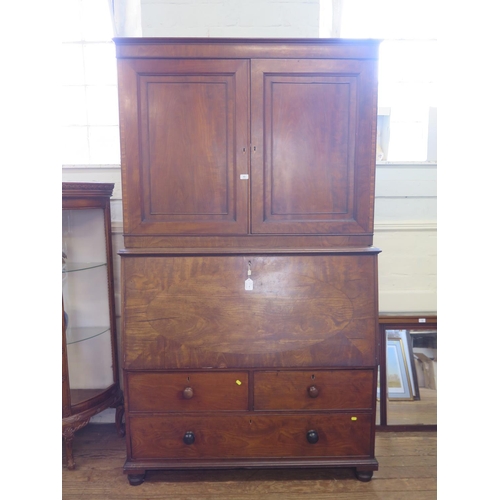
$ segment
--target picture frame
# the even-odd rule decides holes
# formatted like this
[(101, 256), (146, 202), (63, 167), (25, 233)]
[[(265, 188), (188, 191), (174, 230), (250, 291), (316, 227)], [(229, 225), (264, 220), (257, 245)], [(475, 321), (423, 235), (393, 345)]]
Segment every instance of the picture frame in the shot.
[(417, 375), (415, 355), (413, 349), (413, 338), (409, 330), (405, 330), (406, 334), (405, 336), (408, 349), (408, 358), (410, 366), (410, 375), (412, 384), (413, 396), (414, 401), (420, 401), (420, 391), (418, 379)]
[(413, 395), (407, 356), (405, 355), (404, 348), (403, 338), (387, 338), (387, 352), (386, 357), (387, 363), (387, 394), (389, 400), (404, 400), (409, 401), (413, 400)]
[(413, 400), (420, 400), (420, 395), (416, 370), (415, 361), (413, 350), (413, 340), (408, 329), (391, 329), (386, 331), (386, 339), (397, 340), (402, 339), (402, 344), (403, 356), (407, 363), (409, 380), (411, 385), (411, 391)]

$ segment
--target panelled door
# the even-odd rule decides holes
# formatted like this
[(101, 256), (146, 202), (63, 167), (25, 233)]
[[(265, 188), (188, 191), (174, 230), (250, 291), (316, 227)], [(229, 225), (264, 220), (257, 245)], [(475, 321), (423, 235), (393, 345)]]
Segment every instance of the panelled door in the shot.
[(262, 59), (251, 61), (252, 165), (252, 233), (295, 234), (360, 234), (370, 232), (373, 221), (370, 196), (374, 186), (372, 145), (377, 132), (372, 125), (376, 111), (376, 98), (374, 92), (375, 67), (371, 61), (314, 59), (310, 60), (291, 59), (275, 60)]
[(120, 62), (119, 73), (122, 119), (123, 188), (129, 192), (124, 205), (125, 234), (153, 235), (175, 234), (247, 234), (249, 222), (248, 211), (248, 102), (249, 60), (129, 59)]

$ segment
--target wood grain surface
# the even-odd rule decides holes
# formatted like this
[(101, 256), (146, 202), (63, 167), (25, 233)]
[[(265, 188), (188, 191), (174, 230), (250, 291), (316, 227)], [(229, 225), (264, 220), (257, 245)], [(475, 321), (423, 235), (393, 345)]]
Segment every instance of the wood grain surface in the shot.
[[(317, 370), (313, 371), (291, 371), (255, 372), (254, 377), (254, 410), (294, 410), (301, 409), (305, 410), (348, 409), (372, 409), (372, 401), (373, 371), (369, 370), (358, 371), (350, 370)], [(309, 390), (312, 386), (315, 390), (311, 395)]]
[[(129, 427), (131, 434), (131, 459), (219, 459), (230, 460), (237, 458), (285, 458), (318, 457), (350, 457), (369, 458), (371, 439), (371, 414), (347, 413), (330, 415), (309, 414), (305, 415), (227, 414), (188, 414), (169, 416), (142, 416), (130, 415)], [(318, 442), (311, 444), (306, 437), (309, 430), (315, 430), (319, 436)], [(195, 437), (194, 444), (185, 444), (182, 439), (187, 432), (192, 432)]]
[[(194, 411), (243, 410), (248, 410), (248, 374), (244, 372), (224, 372), (150, 373), (132, 372), (127, 374), (128, 410), (133, 411), (190, 412)], [(189, 400), (184, 396), (184, 392), (187, 388), (191, 389)]]
[[(297, 256), (280, 256), (128, 257), (123, 259), (124, 301), (124, 319), (123, 338), (126, 369), (218, 368), (301, 366), (373, 366), (376, 361), (376, 347), (373, 339), (376, 334), (377, 314), (373, 298), (376, 293), (376, 256), (367, 254), (354, 256), (335, 255)], [(253, 290), (245, 290), (248, 269), (252, 272)]]

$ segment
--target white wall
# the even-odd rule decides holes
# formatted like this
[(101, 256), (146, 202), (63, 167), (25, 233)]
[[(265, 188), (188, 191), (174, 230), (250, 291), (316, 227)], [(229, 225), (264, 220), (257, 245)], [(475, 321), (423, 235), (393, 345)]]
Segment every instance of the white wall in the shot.
[(380, 248), (382, 252), (379, 257), (379, 310), (383, 313), (437, 313), (436, 275), (437, 271), (437, 165), (433, 163), (406, 163), (392, 164), (384, 162), (377, 164), (375, 199), (375, 224), (374, 245)]
[(241, 37), (298, 38), (310, 37), (314, 38), (319, 36), (319, 22), (320, 0), (156, 0), (141, 0), (142, 37)]

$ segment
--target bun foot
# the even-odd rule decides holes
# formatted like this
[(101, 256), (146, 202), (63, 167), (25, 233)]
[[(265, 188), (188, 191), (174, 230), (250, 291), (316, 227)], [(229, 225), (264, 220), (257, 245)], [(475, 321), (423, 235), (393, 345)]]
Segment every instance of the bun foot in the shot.
[(355, 472), (356, 476), (357, 479), (362, 482), (368, 482), (372, 479), (373, 473), (373, 471), (360, 470), (356, 470)]
[(128, 477), (129, 484), (132, 486), (137, 486), (143, 483), (145, 478), (145, 474), (129, 474)]

